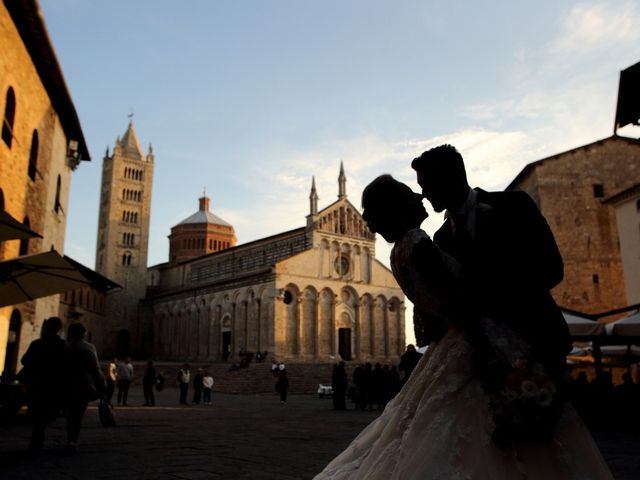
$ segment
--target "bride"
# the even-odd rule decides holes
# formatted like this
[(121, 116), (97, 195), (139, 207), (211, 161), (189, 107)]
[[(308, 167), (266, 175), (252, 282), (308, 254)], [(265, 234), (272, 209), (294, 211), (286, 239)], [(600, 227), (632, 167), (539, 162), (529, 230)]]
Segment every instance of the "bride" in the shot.
[[(361, 432), (351, 444), (316, 476), (315, 480), (334, 479), (381, 479), (476, 480), (555, 479), (596, 480), (613, 478), (590, 434), (571, 406), (565, 403), (554, 381), (536, 364), (528, 364), (527, 346), (513, 333), (487, 319), (481, 319), (479, 328), (464, 319), (465, 296), (459, 281), (459, 266), (455, 260), (440, 250), (419, 227), (427, 215), (420, 196), (389, 175), (382, 175), (369, 184), (363, 193), (364, 217), (371, 231), (379, 233), (394, 246), (391, 253), (392, 270), (401, 288), (427, 322), (427, 332), (442, 332), (431, 344), (402, 390), (387, 406), (382, 414)], [(487, 344), (493, 355), (487, 356)], [(499, 365), (506, 368), (484, 368)]]

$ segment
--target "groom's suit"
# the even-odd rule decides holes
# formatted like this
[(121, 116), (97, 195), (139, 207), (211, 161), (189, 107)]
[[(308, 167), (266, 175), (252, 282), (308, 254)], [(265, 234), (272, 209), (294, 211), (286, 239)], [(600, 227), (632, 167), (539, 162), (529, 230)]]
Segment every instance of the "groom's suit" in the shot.
[(546, 221), (530, 197), (524, 192), (487, 192), (476, 188), (476, 198), (471, 220), (468, 215), (457, 221), (449, 217), (434, 236), (435, 243), (461, 262), (466, 287), (471, 299), (466, 308), (472, 313), (489, 316), (495, 320), (512, 326), (533, 348), (534, 355), (549, 366), (564, 365), (566, 354), (572, 349), (567, 324), (549, 291), (563, 279), (563, 262), (552, 233)]

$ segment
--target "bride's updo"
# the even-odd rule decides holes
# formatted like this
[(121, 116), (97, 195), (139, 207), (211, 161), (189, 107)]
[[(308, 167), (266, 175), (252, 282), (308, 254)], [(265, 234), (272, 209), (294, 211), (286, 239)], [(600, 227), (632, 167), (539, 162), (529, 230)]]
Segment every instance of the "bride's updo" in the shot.
[(363, 217), (371, 231), (380, 233), (388, 241), (396, 241), (398, 236), (413, 228), (417, 228), (428, 215), (422, 203), (422, 196), (412, 191), (410, 187), (386, 173), (377, 177), (365, 187), (362, 196)]

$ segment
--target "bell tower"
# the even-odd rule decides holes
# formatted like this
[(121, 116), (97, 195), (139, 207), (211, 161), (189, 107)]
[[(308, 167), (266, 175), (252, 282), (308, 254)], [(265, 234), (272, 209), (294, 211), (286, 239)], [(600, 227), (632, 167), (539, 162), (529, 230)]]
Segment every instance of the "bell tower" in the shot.
[(108, 293), (105, 308), (105, 335), (103, 349), (103, 355), (129, 356), (140, 342), (134, 337), (138, 330), (138, 302), (145, 296), (150, 214), (154, 161), (153, 151), (150, 144), (146, 156), (142, 152), (131, 120), (122, 138), (117, 137), (112, 154), (108, 148), (103, 159), (95, 270), (121, 285), (123, 289)]

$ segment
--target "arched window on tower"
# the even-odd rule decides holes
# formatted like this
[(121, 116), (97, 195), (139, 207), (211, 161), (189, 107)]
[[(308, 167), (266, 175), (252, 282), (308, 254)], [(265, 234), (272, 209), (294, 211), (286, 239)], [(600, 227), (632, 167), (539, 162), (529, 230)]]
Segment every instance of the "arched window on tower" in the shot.
[(55, 198), (54, 209), (56, 213), (59, 213), (61, 209), (60, 199), (61, 189), (61, 177), (59, 174), (57, 177), (56, 189)]
[(15, 94), (13, 88), (9, 87), (6, 94), (5, 108), (2, 126), (2, 138), (6, 145), (11, 148), (12, 143), (15, 114), (16, 104)]
[(36, 179), (37, 167), (38, 156), (39, 142), (39, 138), (37, 130), (33, 130), (32, 137), (30, 152), (29, 156), (28, 173), (29, 178), (33, 181), (37, 180)]

